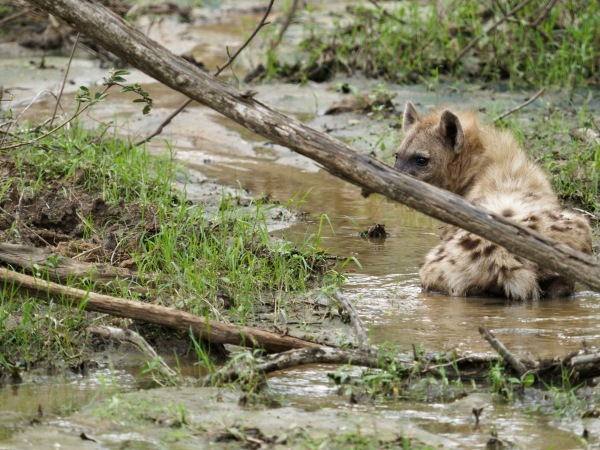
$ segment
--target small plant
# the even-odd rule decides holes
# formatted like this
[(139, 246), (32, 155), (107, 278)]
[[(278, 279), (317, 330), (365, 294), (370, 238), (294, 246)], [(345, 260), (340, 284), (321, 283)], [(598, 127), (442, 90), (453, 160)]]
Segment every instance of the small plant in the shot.
[(533, 385), (535, 381), (535, 377), (533, 373), (525, 374), (519, 378), (506, 375), (501, 361), (498, 361), (497, 363), (491, 366), (488, 374), (488, 378), (491, 384), (492, 392), (498, 395), (504, 399), (510, 402), (514, 401), (516, 393), (522, 393), (527, 388)]

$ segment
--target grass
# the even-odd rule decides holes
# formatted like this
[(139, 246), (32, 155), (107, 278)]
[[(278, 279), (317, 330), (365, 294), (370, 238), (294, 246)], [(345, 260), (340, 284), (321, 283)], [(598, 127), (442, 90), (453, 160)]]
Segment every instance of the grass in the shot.
[[(444, 14), (438, 18), (434, 2), (411, 1), (374, 8), (371, 3), (361, 2), (347, 6), (349, 13), (337, 11), (335, 26), (326, 33), (318, 24), (319, 17), (308, 9), (303, 13), (310, 18), (304, 25), (304, 38), (298, 50), (295, 61), (283, 61), (269, 52), (267, 59), (267, 76), (290, 75), (289, 71), (300, 70), (304, 75), (301, 79), (310, 79), (316, 65), (333, 63), (332, 76), (336, 71), (349, 72), (360, 71), (371, 77), (380, 77), (391, 81), (405, 83), (421, 83), (436, 79), (441, 75), (484, 82), (503, 82), (512, 87), (525, 86), (556, 85), (570, 87), (598, 84), (598, 61), (596, 50), (600, 45), (600, 5), (592, 0), (560, 0), (546, 12), (546, 3), (532, 2), (487, 34), (484, 30), (522, 2), (508, 1), (480, 3), (454, 0), (444, 3)], [(475, 38), (477, 43), (462, 56), (461, 51)]]
[[(106, 263), (128, 261), (141, 275), (155, 279), (154, 283), (138, 286), (123, 280), (99, 286), (87, 280), (64, 280), (69, 284), (139, 301), (149, 300), (214, 319), (244, 323), (254, 318), (258, 308), (272, 308), (276, 298), (275, 320), (282, 320), (291, 301), (315, 288), (329, 289), (339, 285), (342, 279), (340, 274), (328, 265), (325, 254), (318, 247), (320, 240), (318, 234), (299, 244), (273, 240), (268, 231), (266, 213), (277, 206), (254, 200), (247, 206), (241, 206), (236, 196), (223, 196), (220, 205), (213, 209), (187, 201), (184, 192), (173, 191), (172, 187), (176, 174), (184, 170), (174, 162), (171, 150), (152, 157), (142, 148), (134, 148), (103, 130), (87, 130), (76, 124), (17, 152), (0, 156), (12, 170), (12, 176), (0, 186), (0, 215), (12, 224), (6, 235), (10, 240), (19, 241), (39, 223), (28, 223), (26, 228), (15, 219), (15, 198), (29, 210), (41, 199), (58, 195), (60, 204), (74, 198), (96, 205), (88, 214), (77, 212), (77, 223), (68, 230), (72, 237), (68, 247), (72, 253), (81, 254), (87, 248), (105, 245), (112, 235), (117, 244), (98, 252), (95, 261)], [(57, 304), (41, 305), (30, 299), (19, 299), (12, 286), (4, 286), (0, 292), (0, 364), (6, 376), (17, 369), (30, 369), (43, 364), (63, 366), (65, 361), (77, 360), (85, 341), (82, 330), (94, 319), (80, 310), (61, 307)], [(59, 225), (57, 234), (68, 232)]]
[(592, 114), (587, 112), (585, 103), (578, 109), (580, 113), (576, 115), (568, 108), (553, 108), (537, 110), (524, 119), (516, 116), (507, 118), (501, 125), (516, 133), (522, 145), (527, 151), (547, 172), (555, 190), (561, 199), (569, 204), (596, 214), (600, 211), (599, 187), (600, 183), (600, 144), (590, 139), (571, 137), (574, 131), (580, 134), (597, 131)]

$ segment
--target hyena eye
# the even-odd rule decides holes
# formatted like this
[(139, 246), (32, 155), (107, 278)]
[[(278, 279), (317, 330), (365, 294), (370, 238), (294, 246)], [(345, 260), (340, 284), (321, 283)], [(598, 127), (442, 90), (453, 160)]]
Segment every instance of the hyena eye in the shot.
[(427, 166), (429, 162), (429, 158), (424, 157), (420, 156), (422, 157), (416, 157), (415, 160), (416, 164), (421, 167)]

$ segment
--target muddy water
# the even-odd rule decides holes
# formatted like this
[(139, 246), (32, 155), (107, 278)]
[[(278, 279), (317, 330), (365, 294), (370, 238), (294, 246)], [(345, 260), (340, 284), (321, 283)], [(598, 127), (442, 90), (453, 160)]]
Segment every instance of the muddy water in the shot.
[[(256, 160), (248, 162), (242, 156), (222, 164), (217, 157), (208, 164), (196, 163), (190, 152), (185, 156), (192, 166), (224, 183), (242, 186), (259, 195), (270, 195), (283, 201), (309, 193), (299, 209), (309, 213), (309, 218), (280, 233), (290, 240), (301, 242), (308, 236), (318, 233), (321, 214), (326, 214), (330, 222), (324, 221), (321, 247), (337, 255), (357, 258), (361, 266), (351, 265), (345, 289), (349, 297), (353, 298), (375, 341), (393, 343), (405, 350), (422, 342), (432, 349), (489, 350), (476, 328), (482, 325), (493, 330), (510, 348), (543, 356), (561, 354), (580, 347), (583, 340), (595, 345), (599, 343), (600, 295), (582, 289), (571, 299), (519, 303), (497, 298), (462, 298), (422, 292), (416, 268), (425, 254), (437, 241), (436, 231), (440, 223), (417, 212), (379, 196), (363, 199), (358, 188), (345, 183), (326, 173), (303, 170), (293, 166)], [(390, 238), (369, 240), (359, 237), (359, 231), (375, 223), (385, 224)]]
[[(393, 344), (402, 352), (422, 343), (427, 349), (490, 350), (476, 331), (481, 324), (489, 328), (512, 350), (542, 356), (561, 354), (580, 347), (584, 339), (591, 345), (599, 344), (600, 295), (582, 290), (570, 300), (516, 303), (494, 298), (454, 298), (421, 292), (416, 268), (425, 254), (436, 242), (437, 221), (376, 195), (363, 199), (359, 189), (336, 179), (305, 158), (267, 142), (206, 108), (195, 106), (183, 113), (167, 131), (179, 159), (208, 177), (235, 188), (249, 189), (255, 196), (270, 195), (285, 204), (288, 200), (307, 216), (290, 228), (273, 233), (299, 243), (318, 232), (321, 215), (328, 215), (321, 232), (321, 247), (334, 254), (358, 259), (360, 266), (349, 264), (344, 293), (355, 302), (374, 342)], [(286, 405), (309, 411), (329, 409), (352, 413), (365, 412), (414, 424), (468, 447), (483, 447), (493, 430), (524, 448), (580, 448), (581, 420), (562, 421), (551, 416), (528, 413), (528, 408), (502, 405), (485, 396), (473, 397), (449, 404), (388, 401), (351, 406), (324, 374), (335, 367), (313, 366), (279, 373), (269, 379), (273, 394), (284, 396)], [(374, 150), (379, 157), (388, 157), (398, 133), (388, 133), (382, 121), (350, 114), (334, 117), (323, 117), (324, 109), (342, 97), (331, 88), (336, 82), (347, 81), (368, 92), (376, 83), (358, 78), (302, 87), (275, 84), (256, 87), (260, 100), (334, 134), (366, 152)], [(13, 389), (0, 389), (0, 422), (11, 423), (34, 418), (41, 403), (45, 412), (58, 414), (68, 405), (84, 405), (104, 389), (102, 377), (130, 390), (138, 387), (135, 378), (126, 371), (98, 372), (87, 378), (40, 379)], [(522, 96), (452, 88), (429, 92), (417, 87), (388, 86), (397, 94), (395, 101), (399, 106), (409, 98), (427, 108), (440, 103), (500, 110), (522, 101)], [(135, 73), (131, 81), (141, 81), (155, 99), (156, 107), (150, 117), (141, 118), (135, 106), (119, 97), (94, 111), (96, 120), (111, 120), (113, 110), (121, 111), (120, 121), (129, 117), (125, 130), (140, 135), (155, 127), (184, 98), (169, 89), (148, 83), (148, 78)], [(236, 32), (246, 19), (212, 25), (210, 35), (188, 30), (195, 41), (176, 34), (170, 45), (200, 55), (207, 66), (218, 65), (223, 44), (234, 46), (240, 39)], [(74, 63), (74, 85), (87, 84), (105, 74), (84, 60)], [(20, 82), (14, 92), (33, 92), (45, 80), (60, 80), (60, 69), (49, 69), (42, 77)], [(359, 239), (358, 231), (375, 223), (385, 224), (389, 238), (377, 240)], [(471, 408), (485, 406), (484, 421), (478, 429), (471, 421)], [(169, 40), (169, 23), (149, 27), (156, 37)], [(11, 66), (24, 69), (27, 57), (12, 56)], [(47, 60), (57, 68), (64, 66), (64, 57)], [(165, 145), (157, 141), (150, 147), (160, 151)], [(15, 80), (22, 73), (15, 69)], [(4, 431), (0, 426), (0, 441)]]

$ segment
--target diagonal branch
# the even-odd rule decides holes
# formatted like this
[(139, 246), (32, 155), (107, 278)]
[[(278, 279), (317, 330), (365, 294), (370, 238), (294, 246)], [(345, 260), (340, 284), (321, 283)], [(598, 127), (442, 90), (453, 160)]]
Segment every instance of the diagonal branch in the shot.
[(600, 261), (589, 255), (576, 251), (567, 245), (502, 216), (476, 206), (463, 198), (399, 172), (370, 156), (359, 153), (347, 144), (278, 111), (254, 98), (240, 93), (238, 89), (208, 74), (173, 54), (100, 6), (77, 0), (27, 0), (69, 22), (100, 44), (158, 81), (209, 107), (258, 134), (313, 160), (332, 174), (350, 183), (404, 204), (440, 220), (476, 234), (507, 249), (513, 253), (564, 276), (587, 283), (591, 287), (600, 291)]
[(523, 363), (518, 359), (488, 330), (483, 327), (479, 327), (479, 332), (485, 339), (498, 353), (502, 358), (506, 360), (515, 371), (521, 376), (527, 372), (527, 369)]
[(543, 88), (539, 90), (539, 91), (526, 101), (509, 110), (495, 118), (493, 121), (495, 123), (501, 120), (511, 114), (527, 106), (532, 103), (545, 92), (545, 88)]

